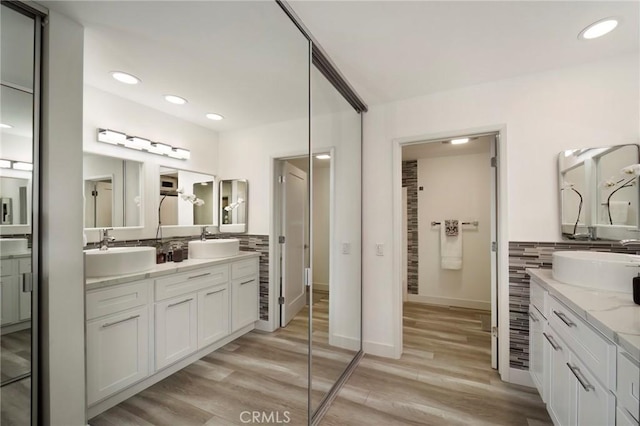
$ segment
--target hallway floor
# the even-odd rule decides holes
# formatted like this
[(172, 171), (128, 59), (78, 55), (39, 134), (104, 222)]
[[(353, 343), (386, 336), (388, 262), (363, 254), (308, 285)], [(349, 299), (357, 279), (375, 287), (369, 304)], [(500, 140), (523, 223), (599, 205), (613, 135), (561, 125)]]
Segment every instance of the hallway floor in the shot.
[(400, 360), (394, 360), (366, 355), (341, 391), (322, 421), (322, 426), (375, 425), (466, 425), (540, 426), (553, 424), (536, 390), (501, 382), (497, 372), (491, 368), (490, 333), (482, 330), (482, 317), (486, 317), (487, 311), (444, 307), (406, 302), (404, 306), (404, 352)]

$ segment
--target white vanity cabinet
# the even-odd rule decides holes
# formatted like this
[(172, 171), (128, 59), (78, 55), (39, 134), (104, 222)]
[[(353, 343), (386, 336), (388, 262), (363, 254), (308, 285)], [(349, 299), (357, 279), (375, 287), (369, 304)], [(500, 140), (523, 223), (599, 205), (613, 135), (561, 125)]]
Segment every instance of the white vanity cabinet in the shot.
[[(92, 279), (88, 284), (98, 287), (87, 291), (86, 300), (87, 320), (87, 378), (89, 417), (94, 416), (213, 351), (253, 329), (259, 315), (258, 255), (243, 254), (236, 259), (231, 258), (205, 262), (201, 260), (161, 266), (155, 278), (137, 280), (133, 277), (121, 278)], [(172, 271), (162, 272), (166, 267), (173, 267)]]
[[(532, 379), (538, 388), (555, 426), (576, 425), (584, 426), (638, 425), (638, 385), (640, 371), (637, 362), (585, 319), (551, 292), (556, 289), (550, 283), (548, 292), (537, 280), (532, 278), (531, 283), (530, 328), (530, 371)], [(540, 311), (535, 303), (542, 304)], [(542, 350), (539, 345), (542, 339)]]
[(1, 302), (0, 325), (4, 326), (28, 320), (31, 318), (31, 292), (22, 292), (23, 274), (31, 271), (31, 258), (16, 258), (14, 259), (6, 259), (0, 260), (0, 298)]
[(232, 280), (231, 294), (232, 298), (232, 331), (235, 331), (245, 326), (258, 320), (259, 308), (259, 293), (258, 264), (255, 259), (250, 259), (245, 261), (234, 263), (231, 268)]
[(150, 331), (149, 308), (151, 281), (134, 282), (87, 293), (86, 306), (87, 323), (86, 327), (87, 369), (87, 391), (88, 403), (92, 404), (141, 380), (148, 376), (150, 372)]

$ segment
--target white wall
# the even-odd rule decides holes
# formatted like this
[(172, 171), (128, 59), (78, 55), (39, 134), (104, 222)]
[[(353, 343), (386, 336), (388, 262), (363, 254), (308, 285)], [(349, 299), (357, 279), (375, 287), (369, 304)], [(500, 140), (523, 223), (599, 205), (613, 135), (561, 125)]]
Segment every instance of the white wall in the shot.
[(41, 162), (42, 202), (40, 208), (41, 233), (40, 238), (42, 259), (40, 275), (42, 305), (40, 312), (43, 319), (41, 323), (43, 397), (43, 424), (58, 425), (86, 425), (84, 303), (85, 290), (82, 245), (82, 183), (83, 53), (83, 27), (58, 13), (52, 11), (44, 28), (43, 117)]
[[(557, 153), (563, 149), (637, 142), (639, 129), (638, 55), (631, 55), (600, 62), (468, 87), (371, 107), (364, 117), (364, 246), (363, 250), (364, 290), (364, 344), (368, 352), (398, 356), (401, 328), (399, 313), (394, 313), (400, 278), (394, 272), (395, 256), (375, 257), (375, 242), (390, 244), (396, 239), (393, 233), (394, 208), (389, 201), (393, 199), (394, 166), (393, 162), (394, 140), (423, 140), (435, 134), (459, 134), (469, 129), (506, 127), (502, 139), (504, 157), (500, 161), (505, 194), (502, 201), (507, 203), (503, 236), (512, 241), (560, 241), (557, 184)], [(501, 257), (502, 286), (507, 286), (506, 258)], [(500, 246), (501, 253), (508, 250), (508, 246)]]
[[(491, 277), (489, 248), (490, 244), (491, 182), (490, 154), (487, 145), (487, 152), (483, 154), (457, 155), (418, 159), (418, 187), (423, 187), (424, 191), (418, 191), (418, 234), (419, 270), (418, 298), (409, 295), (409, 300), (456, 306), (486, 309), (490, 309)], [(463, 265), (461, 270), (445, 270), (440, 267), (440, 226), (431, 226), (431, 220), (443, 223), (445, 219), (457, 219), (461, 221), (479, 221), (478, 227), (464, 225), (460, 227), (463, 251)]]
[[(142, 180), (143, 188), (141, 196), (143, 213), (142, 226), (136, 229), (116, 229), (111, 234), (119, 239), (155, 238), (158, 217), (159, 191), (159, 170), (160, 166), (209, 174), (218, 175), (218, 134), (214, 131), (166, 114), (159, 111), (111, 94), (90, 86), (84, 85), (84, 108), (83, 149), (88, 152), (143, 162)], [(146, 153), (97, 141), (97, 128), (106, 128), (191, 150), (191, 160), (180, 160)], [(198, 226), (189, 227), (171, 227), (163, 230), (163, 236), (194, 235), (198, 234)], [(86, 232), (90, 241), (98, 241), (100, 237), (98, 231)]]
[(313, 273), (313, 281), (315, 288), (324, 289), (329, 289), (329, 272), (330, 236), (327, 230), (330, 229), (330, 167), (313, 167), (313, 199), (312, 203), (313, 211), (313, 257), (312, 261)]

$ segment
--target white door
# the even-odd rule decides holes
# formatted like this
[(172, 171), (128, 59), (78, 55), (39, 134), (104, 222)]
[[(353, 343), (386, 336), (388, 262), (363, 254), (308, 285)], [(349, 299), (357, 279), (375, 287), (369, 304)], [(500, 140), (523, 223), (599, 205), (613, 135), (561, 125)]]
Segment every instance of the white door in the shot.
[(192, 294), (169, 300), (156, 303), (156, 319), (155, 323), (156, 327), (156, 369), (158, 370), (179, 360), (196, 351), (198, 346), (197, 325), (197, 294)]
[(230, 325), (229, 308), (229, 289), (228, 285), (224, 285), (216, 287), (209, 288), (198, 293), (198, 349), (201, 349), (225, 337), (229, 334)]
[(491, 247), (489, 248), (491, 261), (491, 332), (491, 367), (498, 370), (498, 284), (498, 254), (497, 250), (498, 240), (497, 220), (498, 204), (498, 153), (499, 133), (491, 145), (491, 157), (496, 159), (492, 160), (491, 181), (490, 185), (491, 189), (491, 226)]
[(231, 283), (232, 289), (232, 333), (241, 328), (253, 323), (258, 320), (259, 305), (259, 296), (258, 279), (256, 275), (235, 280)]
[(284, 178), (282, 185), (282, 234), (285, 238), (285, 242), (281, 246), (282, 265), (281, 270), (281, 294), (284, 298), (284, 302), (281, 306), (281, 326), (285, 327), (306, 304), (306, 289), (304, 280), (306, 251), (305, 246), (305, 229), (307, 206), (307, 176), (305, 172), (284, 161), (282, 170)]

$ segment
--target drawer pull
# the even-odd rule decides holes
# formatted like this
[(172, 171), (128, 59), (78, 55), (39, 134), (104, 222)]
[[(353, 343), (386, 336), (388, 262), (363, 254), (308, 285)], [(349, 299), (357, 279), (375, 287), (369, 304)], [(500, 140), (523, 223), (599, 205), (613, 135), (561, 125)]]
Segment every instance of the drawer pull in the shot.
[(193, 300), (193, 297), (186, 299), (179, 302), (176, 302), (168, 305), (168, 307), (171, 307), (179, 305)]
[(554, 338), (543, 332), (543, 336), (544, 336), (551, 346), (555, 351), (561, 350), (562, 348), (556, 343)]
[(208, 273), (205, 273), (193, 276), (188, 277), (188, 280), (199, 278), (201, 278), (212, 274), (210, 272), (206, 272)]
[(590, 384), (589, 383), (582, 375), (579, 368), (571, 365), (570, 363), (566, 363), (566, 364), (572, 372), (585, 391), (589, 392), (589, 390), (595, 390), (594, 386)]
[(534, 322), (538, 322), (540, 320), (530, 311), (529, 310), (528, 314), (532, 321), (533, 320)]
[(120, 320), (109, 323), (107, 323), (103, 324), (101, 328), (107, 328), (117, 324), (129, 321), (136, 318), (140, 317), (139, 313), (138, 315), (133, 316)]
[(206, 296), (207, 296), (215, 294), (221, 292), (225, 290), (224, 288), (217, 290), (206, 293), (205, 297)]
[(564, 322), (567, 326), (572, 327), (576, 326), (576, 324), (569, 319), (564, 313), (560, 312), (554, 310), (553, 312), (560, 320)]
[(244, 285), (255, 281), (255, 279), (253, 279), (243, 282), (242, 281), (240, 285)]

